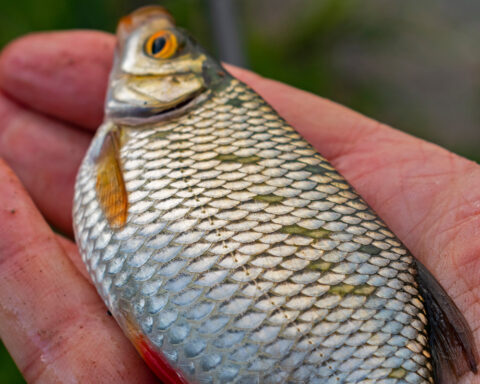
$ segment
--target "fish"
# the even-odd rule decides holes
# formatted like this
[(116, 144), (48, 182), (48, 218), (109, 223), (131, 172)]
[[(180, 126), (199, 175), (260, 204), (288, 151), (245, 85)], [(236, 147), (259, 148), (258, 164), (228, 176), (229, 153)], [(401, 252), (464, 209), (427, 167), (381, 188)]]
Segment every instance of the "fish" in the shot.
[(138, 352), (163, 383), (383, 383), (450, 384), (467, 371), (477, 372), (478, 355), (469, 325), (443, 288), (399, 240), (347, 181), (256, 92), (235, 78), (185, 31), (176, 25), (172, 16), (162, 7), (152, 6), (134, 11), (119, 21), (116, 52), (105, 105), (105, 116), (78, 171), (75, 189), (73, 215), (75, 237), (83, 260), (100, 296)]

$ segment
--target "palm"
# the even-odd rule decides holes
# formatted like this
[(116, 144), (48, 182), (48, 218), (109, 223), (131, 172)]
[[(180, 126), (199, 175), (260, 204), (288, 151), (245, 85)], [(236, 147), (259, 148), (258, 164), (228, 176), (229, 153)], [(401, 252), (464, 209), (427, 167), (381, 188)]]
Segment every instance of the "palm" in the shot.
[[(54, 234), (44, 219), (71, 237), (71, 205), (75, 173), (95, 128), (101, 123), (103, 98), (114, 45), (113, 36), (94, 32), (69, 32), (65, 33), (34, 35), (18, 41), (6, 49), (0, 59), (0, 155), (7, 161), (0, 166), (0, 335), (29, 382), (73, 381), (95, 376), (96, 382), (137, 383), (155, 382), (154, 378), (110, 317), (87, 277), (72, 241)], [(480, 327), (480, 227), (480, 169), (478, 165), (433, 145), (396, 131), (323, 99), (241, 70), (230, 68), (233, 74), (252, 86), (263, 96), (346, 177), (408, 247), (440, 281), (465, 315), (476, 335)], [(480, 383), (480, 379), (468, 374), (460, 383)], [(27, 190), (28, 195), (8, 167), (12, 168)]]

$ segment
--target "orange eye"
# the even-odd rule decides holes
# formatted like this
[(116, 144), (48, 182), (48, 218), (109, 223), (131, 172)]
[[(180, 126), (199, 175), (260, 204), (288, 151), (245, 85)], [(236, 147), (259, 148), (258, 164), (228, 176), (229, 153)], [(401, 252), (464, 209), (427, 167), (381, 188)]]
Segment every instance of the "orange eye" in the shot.
[(177, 50), (178, 46), (178, 42), (176, 36), (171, 32), (167, 30), (161, 30), (150, 37), (147, 41), (145, 45), (145, 50), (148, 55), (156, 58), (163, 59), (167, 59), (173, 56)]

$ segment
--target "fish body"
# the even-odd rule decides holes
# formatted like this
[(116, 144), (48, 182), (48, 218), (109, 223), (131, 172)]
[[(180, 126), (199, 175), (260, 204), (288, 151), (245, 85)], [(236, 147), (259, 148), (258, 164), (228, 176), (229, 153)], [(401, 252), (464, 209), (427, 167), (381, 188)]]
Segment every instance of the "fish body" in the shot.
[[(80, 253), (102, 298), (136, 348), (165, 383), (435, 383), (429, 320), (416, 260), (342, 176), (255, 92), (231, 76), (202, 51), (186, 51), (190, 64), (182, 55), (172, 58), (148, 58), (148, 65), (133, 74), (124, 68), (134, 65), (130, 54), (141, 55), (149, 46), (163, 49), (164, 41), (150, 41), (156, 29), (179, 33), (165, 13), (158, 8), (138, 11), (119, 30), (121, 51), (112, 74), (105, 122), (99, 130), (78, 172), (74, 206), (74, 226)], [(171, 88), (185, 80), (187, 84), (167, 97), (148, 93)], [(152, 74), (156, 62), (169, 64), (168, 68)], [(171, 75), (176, 60), (184, 60), (182, 70)], [(137, 32), (132, 39), (125, 29)]]

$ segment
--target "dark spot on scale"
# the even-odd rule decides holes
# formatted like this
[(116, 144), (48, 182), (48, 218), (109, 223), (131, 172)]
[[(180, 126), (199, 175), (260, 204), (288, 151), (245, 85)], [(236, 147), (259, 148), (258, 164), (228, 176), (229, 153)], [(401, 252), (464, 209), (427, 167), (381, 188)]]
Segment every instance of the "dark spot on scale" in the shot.
[(172, 133), (172, 131), (160, 131), (162, 132), (158, 132), (150, 136), (148, 137), (153, 140), (165, 138), (166, 137)]
[(229, 105), (235, 107), (242, 107), (243, 103), (243, 101), (239, 99), (230, 99), (224, 104)]
[(10, 212), (11, 214), (15, 214), (16, 213), (16, 209), (11, 209)]
[(237, 162), (243, 164), (247, 164), (256, 163), (262, 159), (260, 157), (255, 155), (246, 157), (238, 156), (231, 154), (221, 154), (219, 155), (218, 155), (213, 159), (218, 160), (225, 162)]
[(266, 195), (258, 195), (253, 197), (253, 200), (274, 204), (282, 202), (285, 198), (282, 196), (278, 196), (273, 194), (270, 194)]
[(315, 239), (321, 239), (328, 238), (331, 232), (331, 231), (321, 228), (314, 230), (310, 230), (300, 226), (296, 224), (292, 225), (283, 226), (280, 230), (281, 233), (304, 236), (309, 237)]
[(327, 170), (319, 166), (315, 165), (308, 165), (302, 169), (313, 174), (323, 174), (328, 171)]
[(381, 249), (375, 246), (370, 244), (371, 245), (365, 245), (359, 248), (358, 251), (361, 252), (366, 253), (371, 255), (375, 255), (381, 252)]
[(111, 317), (112, 317), (112, 313), (108, 310), (107, 311), (107, 315)]

